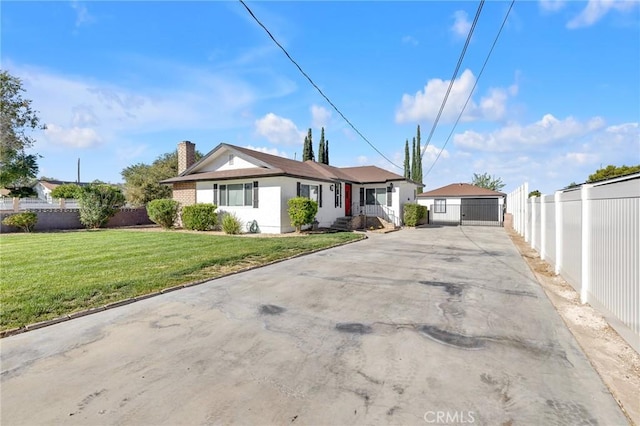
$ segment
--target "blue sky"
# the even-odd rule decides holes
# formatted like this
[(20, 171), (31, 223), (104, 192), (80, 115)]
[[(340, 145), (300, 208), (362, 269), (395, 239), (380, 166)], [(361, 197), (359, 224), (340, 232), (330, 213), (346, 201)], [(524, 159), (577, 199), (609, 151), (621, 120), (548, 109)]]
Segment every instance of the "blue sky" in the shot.
[[(150, 163), (161, 154), (174, 150), (179, 141), (190, 140), (205, 154), (222, 141), (300, 159), (305, 131), (312, 126), (316, 152), (321, 126), (325, 127), (332, 165), (345, 166), (372, 164), (403, 174), (362, 140), (317, 92), (256, 23), (239, 2), (123, 2), (1, 2), (1, 67), (20, 78), (48, 130), (36, 133), (35, 152), (41, 154), (39, 175), (75, 181), (77, 158), (82, 159), (81, 179), (122, 182), (121, 169), (139, 162)], [(485, 71), (452, 138), (443, 146), (473, 85), (510, 3), (486, 1), (444, 112), (423, 158), (426, 190), (457, 182), (469, 182), (474, 174), (487, 172), (503, 179), (507, 193), (527, 180), (531, 188), (547, 193), (584, 179), (602, 165), (640, 164), (640, 3), (636, 1), (565, 1), (517, 1)], [(478, 2), (247, 2), (251, 9), (347, 118), (393, 163), (403, 166), (405, 139), (411, 140), (419, 123), (425, 143), (457, 62)]]

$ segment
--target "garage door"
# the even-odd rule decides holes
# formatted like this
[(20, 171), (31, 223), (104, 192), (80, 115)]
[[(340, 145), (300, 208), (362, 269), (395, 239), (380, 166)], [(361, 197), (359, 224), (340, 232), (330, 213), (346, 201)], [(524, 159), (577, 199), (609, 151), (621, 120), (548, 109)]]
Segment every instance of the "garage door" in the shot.
[(461, 199), (461, 225), (477, 225), (502, 226), (503, 216), (497, 197), (488, 199), (479, 198), (477, 199)]

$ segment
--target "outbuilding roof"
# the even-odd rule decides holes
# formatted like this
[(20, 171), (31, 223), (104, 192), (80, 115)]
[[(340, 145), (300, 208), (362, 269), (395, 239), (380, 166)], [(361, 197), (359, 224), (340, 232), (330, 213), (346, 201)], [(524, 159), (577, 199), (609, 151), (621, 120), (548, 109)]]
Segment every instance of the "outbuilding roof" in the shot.
[(504, 193), (480, 187), (466, 183), (456, 183), (419, 194), (416, 196), (422, 198), (445, 197), (502, 197), (506, 195)]

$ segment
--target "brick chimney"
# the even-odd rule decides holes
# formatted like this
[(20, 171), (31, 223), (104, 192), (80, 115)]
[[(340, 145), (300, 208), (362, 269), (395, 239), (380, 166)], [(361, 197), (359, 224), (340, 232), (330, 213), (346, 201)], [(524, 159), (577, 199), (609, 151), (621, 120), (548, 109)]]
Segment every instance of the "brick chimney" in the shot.
[(178, 174), (181, 174), (195, 163), (195, 145), (189, 141), (183, 141), (178, 144), (177, 152), (178, 160)]

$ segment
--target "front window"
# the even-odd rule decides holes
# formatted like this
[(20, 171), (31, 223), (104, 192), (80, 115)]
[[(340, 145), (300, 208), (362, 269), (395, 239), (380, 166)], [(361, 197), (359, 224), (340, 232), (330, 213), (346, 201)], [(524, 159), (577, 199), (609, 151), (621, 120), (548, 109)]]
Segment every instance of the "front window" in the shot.
[(252, 183), (241, 183), (237, 184), (219, 185), (219, 206), (253, 206), (253, 187)]
[(387, 193), (386, 188), (368, 188), (365, 190), (366, 200), (366, 205), (385, 205), (387, 200)]
[(434, 202), (434, 213), (446, 213), (446, 199), (435, 199)]
[(311, 185), (301, 184), (300, 187), (300, 196), (303, 197), (308, 198), (316, 202), (318, 202), (318, 196), (319, 192), (318, 189), (318, 185)]

